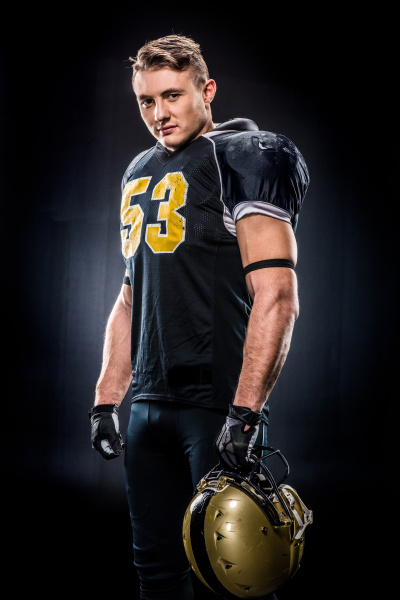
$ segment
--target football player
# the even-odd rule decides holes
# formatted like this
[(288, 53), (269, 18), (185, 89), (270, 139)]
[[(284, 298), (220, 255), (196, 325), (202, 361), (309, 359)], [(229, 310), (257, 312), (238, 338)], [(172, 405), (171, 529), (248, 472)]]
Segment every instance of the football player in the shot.
[[(260, 130), (252, 120), (239, 118), (215, 125), (210, 107), (216, 92), (216, 84), (209, 74), (198, 44), (184, 36), (172, 35), (146, 43), (132, 61), (133, 87), (142, 119), (157, 143), (134, 158), (123, 175), (120, 232), (126, 274), (106, 327), (102, 366), (90, 415), (92, 424), (92, 444), (107, 460), (120, 456), (125, 446), (125, 479), (133, 532), (134, 562), (139, 575), (141, 600), (191, 600), (194, 596), (182, 539), (182, 519), (197, 482), (219, 461), (233, 469), (245, 469), (257, 439), (268, 423), (268, 398), (285, 361), (299, 309), (295, 268), (297, 259), (296, 234), (297, 220), (310, 179), (305, 162), (295, 145), (283, 135)], [(118, 408), (130, 385), (132, 389), (131, 415), (124, 443), (118, 425)], [(208, 598), (206, 587), (199, 598)]]

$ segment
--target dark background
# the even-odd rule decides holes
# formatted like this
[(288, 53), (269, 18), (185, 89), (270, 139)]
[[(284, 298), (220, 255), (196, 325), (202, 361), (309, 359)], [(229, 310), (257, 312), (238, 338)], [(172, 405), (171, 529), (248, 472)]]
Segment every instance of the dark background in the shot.
[[(271, 398), (270, 444), (281, 449), (291, 465), (289, 481), (314, 513), (314, 524), (307, 529), (305, 554), (300, 571), (279, 595), (279, 600), (384, 597), (391, 578), (389, 545), (396, 526), (393, 491), (394, 395), (397, 362), (396, 249), (397, 201), (393, 184), (398, 150), (393, 105), (395, 75), (390, 14), (380, 11), (352, 13), (336, 4), (308, 10), (302, 5), (273, 7), (268, 4), (244, 6), (199, 5), (188, 10), (187, 4), (130, 3), (108, 5), (70, 4), (49, 7), (15, 5), (1, 11), (1, 210), (3, 355), (2, 500), (9, 570), (16, 591), (40, 592), (43, 597), (53, 597), (55, 590), (96, 597), (113, 589), (117, 597), (136, 598), (129, 517), (125, 497), (122, 460), (106, 462), (90, 448), (89, 410), (100, 368), (104, 328), (124, 275), (119, 232), (120, 180), (127, 165), (136, 154), (154, 143), (140, 119), (130, 84), (129, 58), (149, 39), (177, 32), (198, 40), (218, 89), (212, 108), (215, 123), (235, 117), (250, 117), (263, 129), (285, 134), (301, 149), (312, 175), (297, 233), (299, 260), (297, 269), (301, 307), (289, 356)], [(121, 408), (121, 429), (126, 430), (129, 400)]]

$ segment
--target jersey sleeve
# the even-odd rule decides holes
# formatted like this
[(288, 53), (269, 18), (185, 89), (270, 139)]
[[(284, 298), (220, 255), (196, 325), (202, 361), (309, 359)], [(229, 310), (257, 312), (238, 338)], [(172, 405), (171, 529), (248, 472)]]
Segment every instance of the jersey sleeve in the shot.
[(296, 228), (297, 220), (309, 183), (309, 173), (303, 157), (297, 148), (289, 139), (282, 135), (263, 131), (252, 131), (233, 136), (225, 148), (224, 157), (225, 168), (221, 169), (224, 186), (224, 201), (235, 223), (244, 216), (251, 214), (263, 214), (286, 221)]

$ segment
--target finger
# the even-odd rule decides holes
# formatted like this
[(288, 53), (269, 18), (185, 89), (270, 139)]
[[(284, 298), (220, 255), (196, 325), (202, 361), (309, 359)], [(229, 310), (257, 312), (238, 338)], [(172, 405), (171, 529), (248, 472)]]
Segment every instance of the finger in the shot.
[(121, 436), (117, 436), (119, 437), (113, 440), (112, 441), (112, 449), (115, 454), (119, 455), (122, 453), (124, 446)]
[(104, 439), (94, 442), (93, 446), (105, 459), (109, 460), (115, 458), (120, 455), (114, 452), (108, 440)]

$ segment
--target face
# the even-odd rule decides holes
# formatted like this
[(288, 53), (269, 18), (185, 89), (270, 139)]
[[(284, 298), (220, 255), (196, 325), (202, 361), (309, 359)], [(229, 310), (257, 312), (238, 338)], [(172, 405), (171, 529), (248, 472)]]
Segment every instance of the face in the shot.
[(166, 149), (173, 151), (214, 128), (211, 116), (210, 104), (215, 94), (217, 84), (212, 80), (208, 80), (201, 89), (194, 84), (192, 70), (178, 71), (165, 67), (157, 70), (137, 72), (133, 85), (143, 120), (151, 133)]

